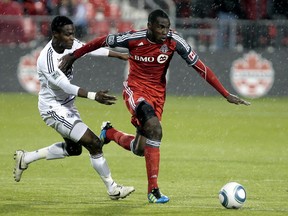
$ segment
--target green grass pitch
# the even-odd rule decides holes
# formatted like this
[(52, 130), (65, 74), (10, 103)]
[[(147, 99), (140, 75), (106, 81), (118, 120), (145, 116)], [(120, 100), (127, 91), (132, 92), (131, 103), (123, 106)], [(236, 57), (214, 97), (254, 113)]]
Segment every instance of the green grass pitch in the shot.
[[(211, 216), (244, 215), (255, 216), (288, 215), (288, 138), (288, 98), (267, 98), (250, 100), (253, 104), (248, 107), (229, 104), (222, 97), (182, 97), (168, 96), (162, 121), (164, 137), (161, 146), (161, 161), (159, 183), (163, 193), (170, 197), (170, 203), (157, 205), (147, 203), (147, 185), (144, 158), (137, 157), (112, 143), (104, 147), (104, 153), (112, 172), (114, 178), (119, 184), (132, 185), (136, 188), (135, 192), (124, 200), (114, 201), (110, 200), (106, 193), (105, 187), (90, 164), (88, 153), (84, 150), (82, 156), (49, 161), (42, 160), (30, 165), (19, 183), (14, 182), (12, 172), (14, 164), (13, 155), (15, 150), (22, 149), (30, 151), (47, 146), (62, 139), (58, 134), (44, 124), (38, 113), (36, 96), (27, 94), (0, 94), (0, 128), (1, 140), (0, 163), (1, 176), (0, 185), (0, 215), (97, 215), (101, 216), (110, 215), (145, 215), (170, 216), (200, 215)], [(130, 117), (119, 95), (115, 106), (105, 106), (89, 100), (77, 99), (76, 104), (85, 123), (98, 134), (103, 120), (110, 120), (116, 128), (134, 134), (135, 130), (130, 123)], [(231, 181), (237, 181), (244, 186), (247, 192), (247, 199), (245, 205), (240, 210), (227, 210), (220, 205), (218, 198), (218, 192), (223, 185)]]

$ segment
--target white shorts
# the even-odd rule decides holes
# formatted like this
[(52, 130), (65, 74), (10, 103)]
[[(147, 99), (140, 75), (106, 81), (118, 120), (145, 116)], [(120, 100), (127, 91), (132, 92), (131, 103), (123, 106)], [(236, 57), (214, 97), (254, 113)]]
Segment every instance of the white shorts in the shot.
[(73, 104), (66, 106), (61, 106), (50, 110), (46, 110), (44, 111), (40, 110), (40, 114), (45, 123), (49, 126), (55, 129), (63, 138), (67, 138), (75, 142), (78, 142), (84, 134), (88, 128), (88, 126), (82, 122), (79, 112)]

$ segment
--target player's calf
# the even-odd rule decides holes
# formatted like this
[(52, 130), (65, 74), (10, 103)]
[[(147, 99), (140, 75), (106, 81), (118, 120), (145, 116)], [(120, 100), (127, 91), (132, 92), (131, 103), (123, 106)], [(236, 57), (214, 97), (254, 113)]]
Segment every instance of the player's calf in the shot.
[(146, 138), (144, 136), (140, 135), (139, 131), (138, 131), (136, 136), (134, 140), (132, 140), (130, 144), (130, 148), (133, 153), (138, 156), (144, 156), (144, 152), (145, 140)]

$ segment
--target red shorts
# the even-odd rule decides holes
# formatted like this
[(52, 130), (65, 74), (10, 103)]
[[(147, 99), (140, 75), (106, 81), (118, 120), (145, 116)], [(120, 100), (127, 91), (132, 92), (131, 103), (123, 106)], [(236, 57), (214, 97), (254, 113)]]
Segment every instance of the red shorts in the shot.
[(128, 109), (131, 114), (132, 114), (131, 121), (132, 124), (137, 127), (141, 125), (139, 121), (136, 116), (135, 109), (138, 104), (142, 101), (144, 100), (151, 105), (154, 109), (155, 113), (159, 120), (160, 122), (162, 118), (163, 109), (165, 101), (165, 92), (161, 94), (157, 91), (149, 89), (150, 90), (141, 88), (141, 86), (133, 85), (128, 84), (126, 80), (123, 84), (124, 85), (123, 94), (123, 98)]

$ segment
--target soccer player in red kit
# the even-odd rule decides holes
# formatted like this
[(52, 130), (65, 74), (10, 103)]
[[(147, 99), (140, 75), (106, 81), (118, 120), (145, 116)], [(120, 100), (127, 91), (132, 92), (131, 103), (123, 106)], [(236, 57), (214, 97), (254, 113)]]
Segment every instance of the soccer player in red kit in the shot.
[(230, 103), (249, 105), (249, 103), (231, 94), (224, 88), (211, 69), (204, 64), (196, 53), (185, 40), (176, 33), (170, 29), (170, 21), (168, 16), (163, 10), (154, 10), (149, 14), (147, 28), (143, 30), (114, 34), (94, 39), (81, 48), (69, 55), (64, 57), (60, 67), (65, 71), (78, 58), (89, 52), (103, 46), (118, 47), (126, 47), (129, 51), (129, 62), (130, 66), (128, 78), (124, 83), (123, 95), (126, 105), (132, 116), (131, 121), (133, 125), (137, 128), (136, 136), (126, 134), (113, 128), (110, 122), (103, 122), (100, 136), (104, 144), (109, 142), (114, 141), (124, 148), (131, 151), (136, 155), (145, 157), (148, 182), (148, 201), (151, 203), (165, 203), (169, 201), (169, 198), (160, 192), (157, 179), (158, 179), (160, 156), (160, 147), (162, 136), (161, 118), (165, 101), (166, 91), (166, 74), (171, 60), (175, 51), (185, 60), (188, 65), (192, 67)]

